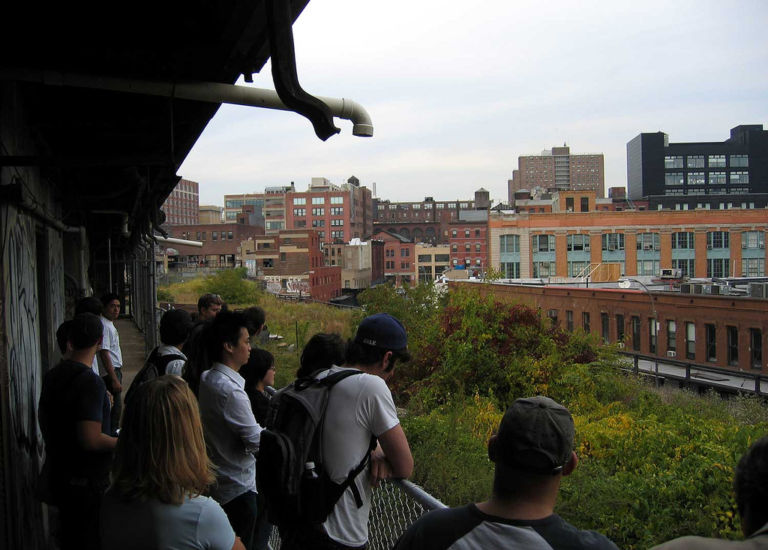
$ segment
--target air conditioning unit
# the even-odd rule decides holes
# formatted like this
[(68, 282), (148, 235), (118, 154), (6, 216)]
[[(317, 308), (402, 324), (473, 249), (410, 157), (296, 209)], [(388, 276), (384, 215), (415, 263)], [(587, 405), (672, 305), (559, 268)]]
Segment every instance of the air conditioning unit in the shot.
[(693, 285), (689, 283), (684, 283), (680, 285), (680, 290), (681, 294), (688, 294), (692, 293), (692, 287)]
[(714, 284), (709, 287), (709, 294), (714, 295), (726, 294), (724, 293), (726, 292), (721, 292), (721, 285), (718, 285)]
[(678, 268), (662, 268), (661, 271), (660, 278), (664, 279), (667, 278), (682, 278), (682, 270)]
[(676, 356), (676, 351), (667, 351), (666, 353), (667, 357), (671, 358), (675, 358)]
[(749, 296), (757, 298), (768, 298), (768, 284), (764, 283), (749, 283)]
[(704, 285), (699, 283), (695, 283), (697, 284), (692, 284), (693, 295), (694, 294), (702, 294)]

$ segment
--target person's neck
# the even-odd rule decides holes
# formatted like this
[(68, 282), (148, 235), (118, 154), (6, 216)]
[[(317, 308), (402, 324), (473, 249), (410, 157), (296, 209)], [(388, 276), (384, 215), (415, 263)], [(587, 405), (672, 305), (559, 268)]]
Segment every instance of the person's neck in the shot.
[(95, 348), (89, 348), (82, 350), (72, 350), (68, 357), (68, 360), (80, 363), (87, 366), (92, 364), (96, 352)]
[(222, 364), (239, 373), (239, 371), (242, 366), (243, 365), (237, 365), (235, 361), (228, 357), (223, 357), (219, 362)]
[(489, 515), (507, 519), (524, 520), (537, 520), (546, 518), (550, 516), (554, 513), (554, 506), (556, 501), (557, 493), (551, 494), (547, 491), (544, 491), (536, 497), (515, 499), (502, 499), (494, 495), (487, 501), (476, 503), (477, 508), (484, 513)]

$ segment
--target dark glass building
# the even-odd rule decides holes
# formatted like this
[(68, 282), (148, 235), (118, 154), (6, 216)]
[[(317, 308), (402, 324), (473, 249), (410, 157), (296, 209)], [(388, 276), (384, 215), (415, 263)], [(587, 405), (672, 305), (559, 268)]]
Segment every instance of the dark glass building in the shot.
[(763, 130), (763, 125), (741, 125), (731, 129), (729, 140), (717, 142), (670, 143), (666, 133), (642, 133), (627, 143), (627, 158), (628, 194), (630, 200), (649, 200), (649, 209), (668, 208), (682, 210), (693, 209), (762, 208), (768, 206), (768, 131)]

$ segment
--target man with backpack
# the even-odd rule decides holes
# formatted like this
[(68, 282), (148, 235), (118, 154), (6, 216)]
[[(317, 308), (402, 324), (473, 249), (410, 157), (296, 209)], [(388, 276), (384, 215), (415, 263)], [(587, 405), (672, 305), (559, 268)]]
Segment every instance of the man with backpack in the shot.
[(161, 344), (152, 350), (146, 361), (144, 366), (135, 377), (124, 399), (126, 403), (130, 401), (134, 390), (142, 384), (153, 379), (166, 374), (172, 374), (180, 377), (187, 358), (180, 349), (186, 340), (193, 323), (191, 316), (187, 311), (180, 309), (165, 311), (161, 319), (159, 328)]
[[(311, 377), (300, 379), (274, 397), (266, 429), (262, 434), (258, 468), (259, 490), (266, 493), (270, 521), (279, 526), (283, 550), (304, 548), (323, 549), (348, 549), (365, 548), (368, 541), (368, 521), (372, 488), (385, 479), (410, 477), (413, 467), (413, 460), (406, 437), (399, 422), (391, 393), (385, 382), (391, 377), (396, 361), (409, 359), (406, 330), (396, 318), (384, 313), (365, 317), (349, 344), (344, 367), (334, 366)], [(298, 404), (315, 402), (320, 404), (304, 406), (316, 410), (320, 419), (316, 426), (303, 419), (312, 417), (313, 413), (302, 412)], [(286, 477), (281, 476), (281, 470), (293, 472)], [(303, 480), (296, 484), (297, 475)]]

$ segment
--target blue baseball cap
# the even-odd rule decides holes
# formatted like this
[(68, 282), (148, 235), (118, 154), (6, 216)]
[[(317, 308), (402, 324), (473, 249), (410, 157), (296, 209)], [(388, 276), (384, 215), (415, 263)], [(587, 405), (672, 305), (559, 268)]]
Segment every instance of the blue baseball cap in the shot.
[(355, 338), (355, 342), (389, 350), (405, 350), (407, 347), (407, 336), (405, 328), (399, 320), (392, 316), (386, 313), (379, 313), (367, 317), (359, 324)]

